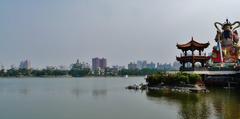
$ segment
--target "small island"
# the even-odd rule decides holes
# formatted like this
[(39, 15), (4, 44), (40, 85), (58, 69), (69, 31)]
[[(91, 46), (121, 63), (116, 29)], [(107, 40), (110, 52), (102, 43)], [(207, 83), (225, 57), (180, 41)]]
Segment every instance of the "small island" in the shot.
[(179, 72), (180, 73), (159, 73), (149, 76), (146, 78), (147, 86), (149, 90), (168, 90), (180, 92), (208, 92), (208, 91), (205, 86), (201, 76), (197, 74), (191, 74)]
[(197, 92), (201, 92), (205, 93), (209, 92), (205, 86), (203, 79), (200, 74), (178, 72), (179, 73), (172, 73), (160, 72), (155, 74), (147, 76), (145, 79), (147, 84), (142, 84), (136, 85), (138, 84), (131, 85), (126, 87), (126, 89), (141, 90), (153, 90), (166, 91), (179, 92), (186, 93)]

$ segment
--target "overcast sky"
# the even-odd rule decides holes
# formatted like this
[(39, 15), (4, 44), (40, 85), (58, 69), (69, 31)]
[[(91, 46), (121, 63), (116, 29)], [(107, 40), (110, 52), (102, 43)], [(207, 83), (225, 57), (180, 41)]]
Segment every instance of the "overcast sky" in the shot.
[(215, 45), (214, 39), (216, 31), (213, 25), (215, 21), (224, 22), (227, 17), (232, 22), (240, 19), (240, 0), (0, 0), (0, 63), (8, 67), (12, 64), (18, 66), (20, 61), (25, 59), (29, 59), (34, 67), (44, 67), (47, 65), (68, 65), (76, 61), (77, 57), (81, 61), (91, 62), (91, 57), (106, 57), (109, 65), (113, 65), (118, 64), (123, 65), (127, 65), (130, 61), (143, 60), (158, 62), (173, 62), (180, 51), (177, 50), (176, 43), (185, 43), (189, 41), (192, 36), (199, 42), (210, 42), (211, 45), (206, 52), (210, 52), (213, 45)]

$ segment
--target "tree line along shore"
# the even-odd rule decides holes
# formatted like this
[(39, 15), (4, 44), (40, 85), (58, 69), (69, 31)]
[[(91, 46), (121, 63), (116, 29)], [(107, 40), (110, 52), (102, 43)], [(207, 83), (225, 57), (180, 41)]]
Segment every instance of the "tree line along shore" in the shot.
[(126, 76), (124, 75), (133, 76), (142, 76), (158, 74), (161, 72), (166, 72), (165, 70), (149, 69), (126, 69), (116, 70), (106, 69), (102, 71), (92, 71), (91, 69), (87, 68), (83, 69), (79, 69), (73, 68), (68, 70), (52, 69), (17, 69), (11, 68), (13, 69), (6, 69), (8, 70), (2, 69), (0, 71), (0, 77), (58, 77), (67, 76), (76, 77), (95, 76)]

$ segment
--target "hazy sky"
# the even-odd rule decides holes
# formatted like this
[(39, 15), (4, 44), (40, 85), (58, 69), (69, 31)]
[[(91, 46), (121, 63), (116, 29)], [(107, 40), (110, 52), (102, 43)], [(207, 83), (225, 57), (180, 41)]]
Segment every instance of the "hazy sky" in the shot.
[(213, 25), (214, 21), (224, 22), (227, 17), (232, 22), (236, 20), (240, 20), (240, 0), (0, 0), (0, 64), (7, 66), (14, 64), (18, 66), (20, 61), (26, 59), (31, 60), (33, 66), (37, 67), (49, 65), (68, 65), (73, 62), (78, 58), (82, 61), (91, 62), (91, 57), (107, 57), (109, 66), (117, 64), (125, 65), (131, 61), (135, 61), (139, 59), (157, 62), (173, 62), (180, 51), (176, 47), (176, 43), (185, 43), (189, 41), (192, 36), (198, 41), (203, 42), (210, 42), (211, 45), (207, 51), (211, 51), (212, 46), (215, 45), (214, 39), (216, 31)]

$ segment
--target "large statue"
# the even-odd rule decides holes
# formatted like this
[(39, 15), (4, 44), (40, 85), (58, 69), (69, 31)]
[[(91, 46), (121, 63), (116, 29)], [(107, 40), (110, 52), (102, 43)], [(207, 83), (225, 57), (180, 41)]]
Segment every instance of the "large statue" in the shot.
[[(223, 23), (215, 22), (215, 24), (214, 24), (217, 30), (217, 35), (216, 33), (215, 41), (217, 42), (217, 46), (215, 46), (213, 47), (212, 56), (212, 61), (215, 63), (237, 63), (240, 58), (240, 53), (239, 51), (240, 47), (238, 46), (239, 36), (238, 38), (238, 33), (236, 29), (239, 27), (240, 27), (240, 22), (238, 21), (237, 21), (232, 24), (227, 19), (225, 23), (221, 24)], [(220, 25), (221, 29), (219, 27)]]

